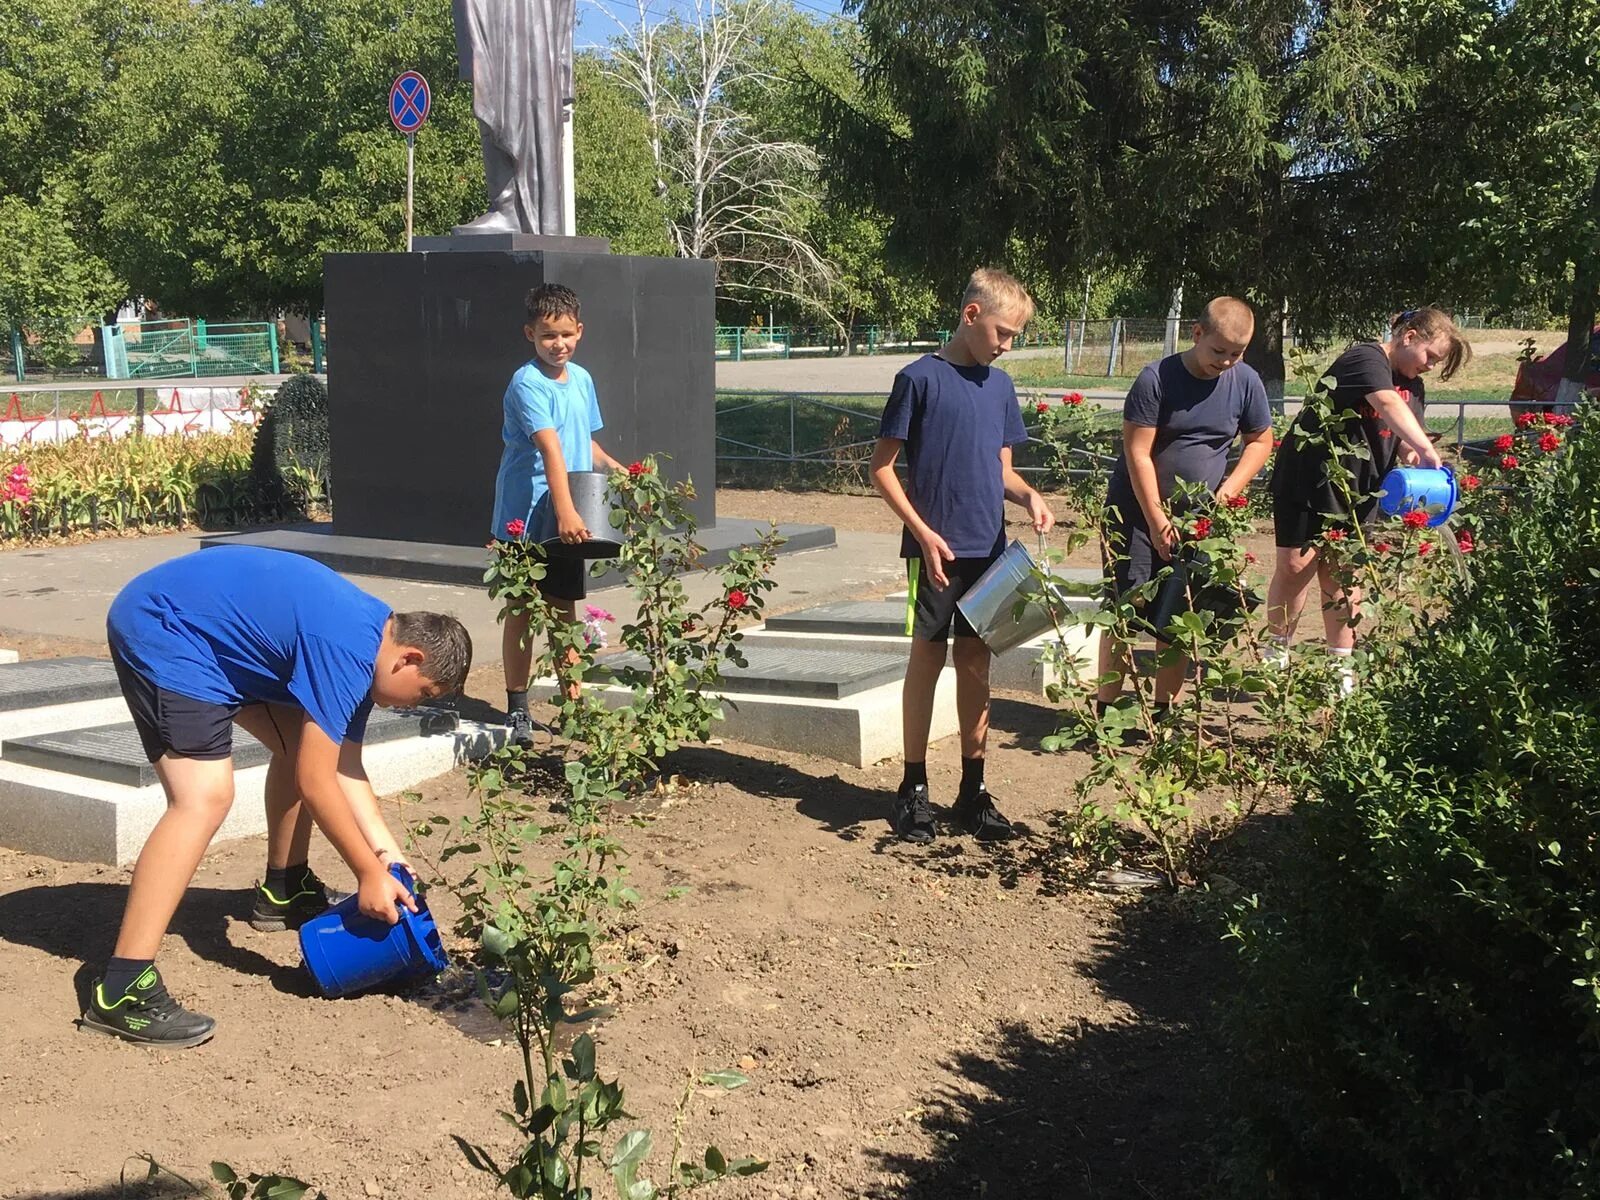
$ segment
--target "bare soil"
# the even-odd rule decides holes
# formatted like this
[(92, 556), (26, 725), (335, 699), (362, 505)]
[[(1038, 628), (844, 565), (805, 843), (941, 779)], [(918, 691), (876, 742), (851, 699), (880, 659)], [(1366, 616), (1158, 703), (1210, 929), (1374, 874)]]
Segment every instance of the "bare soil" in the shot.
[[(1038, 751), (1054, 714), (1022, 696), (997, 696), (988, 780), (1004, 811), (1027, 827), (1025, 838), (993, 849), (952, 831), (923, 849), (893, 841), (886, 820), (898, 763), (863, 769), (726, 742), (679, 753), (669, 768), (685, 781), (621, 831), (643, 904), (618, 926), (601, 995), (616, 1011), (596, 1026), (602, 1075), (621, 1077), (638, 1120), (656, 1131), (656, 1180), (671, 1144), (674, 1107), (690, 1073), (738, 1065), (753, 1082), (737, 1092), (697, 1093), (687, 1119), (685, 1146), (769, 1159), (769, 1172), (721, 1190), (728, 1197), (1157, 1197), (1165, 1200), (1212, 1195), (1207, 1142), (1220, 1132), (1219, 1091), (1227, 1075), (1214, 1035), (1213, 997), (1226, 993), (1228, 953), (1194, 897), (1108, 897), (1081, 887), (1052, 816), (1071, 806), (1070, 787), (1086, 760)], [(178, 914), (160, 963), (176, 996), (220, 1020), (216, 1039), (193, 1051), (159, 1052), (101, 1039), (73, 1027), (85, 986), (113, 944), (128, 872), (0, 851), (0, 976), (7, 990), (0, 1072), (0, 1196), (113, 1197), (126, 1158), (143, 1152), (191, 1179), (204, 1179), (211, 1159), (311, 1180), (332, 1198), (470, 1196), (490, 1191), (453, 1146), (452, 1134), (504, 1152), (511, 1129), (498, 1117), (520, 1072), (516, 1051), (478, 1006), (444, 984), (335, 1002), (314, 997), (293, 934), (257, 934), (244, 920), (265, 842), (247, 838), (214, 846)], [(733, 516), (782, 510), (788, 520), (893, 529), (874, 497), (721, 492), (718, 505)], [(429, 783), (395, 818), (463, 814), (473, 802), (461, 772)], [(949, 738), (929, 754), (935, 803), (949, 804), (959, 775), (959, 748)], [(468, 690), (487, 704), (498, 696), (498, 666), (478, 668)], [(348, 875), (319, 838), (312, 859), (331, 881)], [(27, 656), (100, 649), (20, 642)], [(432, 893), (442, 926), (457, 913), (447, 891)]]

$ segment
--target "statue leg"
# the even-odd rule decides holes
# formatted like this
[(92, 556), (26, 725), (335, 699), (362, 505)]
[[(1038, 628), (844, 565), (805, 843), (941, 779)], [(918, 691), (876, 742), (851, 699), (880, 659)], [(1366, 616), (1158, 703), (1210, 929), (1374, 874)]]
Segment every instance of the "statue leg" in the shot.
[(489, 205), (487, 213), (472, 221), (453, 228), (455, 233), (488, 233), (525, 231), (517, 210), (515, 163), (495, 142), (489, 127), (480, 119), (479, 126)]

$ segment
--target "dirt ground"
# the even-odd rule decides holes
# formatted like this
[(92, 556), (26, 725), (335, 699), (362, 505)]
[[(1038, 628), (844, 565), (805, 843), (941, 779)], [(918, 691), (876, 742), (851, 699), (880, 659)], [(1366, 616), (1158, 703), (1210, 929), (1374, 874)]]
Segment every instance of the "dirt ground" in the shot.
[[(1039, 752), (1052, 712), (1022, 696), (997, 696), (988, 781), (1003, 810), (1028, 828), (1021, 841), (991, 849), (953, 832), (920, 849), (894, 842), (885, 821), (898, 763), (863, 769), (726, 742), (682, 752), (670, 766), (690, 785), (650, 805), (643, 826), (621, 830), (642, 905), (619, 927), (605, 992), (617, 1011), (596, 1027), (602, 1076), (620, 1075), (633, 1113), (657, 1135), (652, 1177), (662, 1180), (677, 1099), (690, 1072), (740, 1065), (753, 1082), (739, 1091), (696, 1095), (684, 1144), (770, 1160), (768, 1173), (720, 1189), (728, 1197), (1154, 1197), (1168, 1200), (1209, 1195), (1207, 1142), (1220, 1132), (1218, 1094), (1227, 1073), (1213, 1036), (1212, 998), (1228, 975), (1228, 952), (1196, 914), (1197, 898), (1110, 898), (1074, 885), (1052, 815), (1066, 809), (1082, 757)], [(452, 1145), (453, 1133), (501, 1152), (511, 1144), (499, 1116), (519, 1071), (515, 1050), (474, 1003), (456, 1004), (447, 985), (333, 1002), (313, 996), (293, 934), (257, 934), (243, 919), (265, 852), (260, 838), (218, 844), (208, 855), (167, 939), (160, 965), (176, 996), (220, 1020), (216, 1039), (199, 1049), (164, 1053), (101, 1039), (74, 1028), (83, 987), (113, 943), (128, 873), (0, 851), (0, 976), (7, 986), (5, 1054), (0, 1057), (0, 1196), (112, 1197), (125, 1159), (143, 1152), (193, 1180), (216, 1158), (254, 1171), (288, 1171), (341, 1198), (471, 1196), (490, 1191)], [(880, 502), (864, 497), (721, 492), (722, 511), (863, 529), (894, 528)], [(428, 783), (403, 815), (463, 814), (471, 802), (460, 773)], [(935, 745), (928, 765), (936, 804), (950, 803), (959, 773), (958, 748), (951, 738)], [(0, 635), (28, 655), (101, 651)], [(470, 694), (495, 703), (499, 670), (476, 669)], [(331, 881), (348, 875), (320, 839), (312, 860)], [(433, 897), (442, 925), (456, 914), (442, 888)]]

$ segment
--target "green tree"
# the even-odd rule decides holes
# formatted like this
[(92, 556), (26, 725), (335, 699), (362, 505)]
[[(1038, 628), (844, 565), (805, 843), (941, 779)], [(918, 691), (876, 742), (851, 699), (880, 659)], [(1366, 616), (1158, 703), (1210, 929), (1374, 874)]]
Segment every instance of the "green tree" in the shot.
[(82, 239), (74, 220), (70, 185), (49, 184), (34, 203), (20, 196), (0, 196), (0, 290), (0, 332), (16, 327), (37, 340), (38, 354), (50, 368), (67, 364), (75, 358), (74, 336), (104, 313), (115, 308), (125, 292), (122, 283), (101, 260), (82, 250)]
[(574, 157), (577, 226), (579, 234), (609, 238), (614, 252), (650, 256), (671, 256), (667, 209), (655, 188), (648, 123), (634, 96), (606, 72), (603, 60), (591, 51), (575, 58)]
[(417, 138), (416, 231), (441, 232), (475, 214), (483, 204), (481, 163), (468, 86), (458, 82), (448, 0), (214, 0), (182, 8), (164, 36), (136, 46), (97, 110), (98, 147), (87, 165), (88, 190), (100, 207), (99, 236), (103, 253), (140, 293), (157, 297), (169, 311), (199, 315), (320, 309), (324, 252), (403, 249), (405, 144), (388, 120), (385, 101), (392, 78), (406, 68), (422, 71), (433, 88), (433, 111)]
[(996, 9), (944, 0), (864, 0), (860, 7), (868, 104), (834, 101), (827, 129), (832, 156), (855, 188), (893, 217), (892, 246), (924, 257), (951, 287), (969, 262), (984, 260), (1029, 264), (1080, 280), (1096, 263), (1138, 272), (1159, 294), (1182, 282), (1196, 295), (1229, 290), (1252, 298), (1263, 315), (1252, 356), (1271, 382), (1283, 380), (1279, 317), (1290, 312), (1303, 335), (1358, 333), (1418, 290), (1434, 299), (1447, 279), (1425, 255), (1425, 247), (1397, 243), (1392, 226), (1407, 191), (1427, 187), (1426, 162), (1387, 179), (1373, 173), (1374, 155), (1415, 117), (1433, 45), (1457, 34), (1452, 13), (1409, 2), (1375, 7), (1351, 0), (1247, 0), (1221, 7), (1201, 0), (1094, 0), (1070, 6), (1030, 0)]

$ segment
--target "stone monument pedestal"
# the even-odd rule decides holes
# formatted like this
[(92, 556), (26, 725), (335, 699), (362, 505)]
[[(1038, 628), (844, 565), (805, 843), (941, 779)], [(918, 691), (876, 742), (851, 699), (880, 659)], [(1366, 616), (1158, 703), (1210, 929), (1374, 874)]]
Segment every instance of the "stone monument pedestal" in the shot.
[[(526, 292), (545, 282), (568, 285), (580, 296), (584, 334), (575, 358), (594, 378), (604, 424), (598, 438), (607, 451), (625, 463), (655, 452), (667, 478), (694, 481), (693, 513), (711, 566), (760, 535), (753, 521), (716, 526), (714, 265), (708, 261), (611, 255), (604, 239), (505, 233), (416, 239), (413, 253), (332, 254), (325, 257), (325, 307), (328, 332), (333, 524), (216, 536), (204, 544), (254, 544), (305, 554), (346, 572), (468, 584), (480, 583), (491, 526), (506, 384), (535, 353), (523, 334)], [(828, 526), (784, 526), (784, 553), (835, 545)]]
[(525, 293), (546, 281), (570, 286), (581, 299), (584, 335), (574, 359), (593, 375), (605, 426), (598, 440), (624, 463), (653, 452), (671, 456), (661, 465), (670, 478), (692, 478), (699, 497), (690, 507), (702, 527), (715, 524), (714, 265), (708, 261), (611, 255), (602, 240), (503, 234), (420, 239), (413, 254), (330, 254), (324, 260), (335, 535), (479, 547), (490, 537), (495, 478), (501, 451), (502, 400), (510, 376), (534, 354), (523, 333)]

